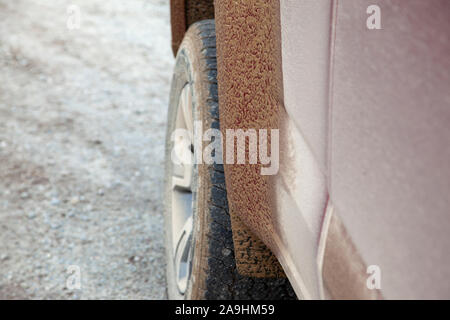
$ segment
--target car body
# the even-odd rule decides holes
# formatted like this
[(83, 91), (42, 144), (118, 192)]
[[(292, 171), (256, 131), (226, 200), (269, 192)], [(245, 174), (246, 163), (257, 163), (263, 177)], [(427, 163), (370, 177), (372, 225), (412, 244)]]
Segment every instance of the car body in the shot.
[[(205, 7), (214, 8), (217, 37), (218, 82), (221, 129), (280, 129), (279, 173), (269, 176), (260, 175), (261, 164), (248, 165), (224, 164), (230, 212), (236, 218), (232, 228), (247, 228), (266, 244), (277, 258), (299, 297), (310, 299), (330, 298), (375, 299), (433, 299), (450, 298), (450, 257), (450, 211), (450, 90), (450, 3), (446, 0), (370, 0), (244, 0), (198, 1)], [(186, 7), (195, 5), (195, 1), (172, 0), (172, 27), (174, 52), (187, 27)], [(211, 18), (211, 10), (200, 10), (196, 20)], [(245, 274), (245, 260), (242, 269)]]

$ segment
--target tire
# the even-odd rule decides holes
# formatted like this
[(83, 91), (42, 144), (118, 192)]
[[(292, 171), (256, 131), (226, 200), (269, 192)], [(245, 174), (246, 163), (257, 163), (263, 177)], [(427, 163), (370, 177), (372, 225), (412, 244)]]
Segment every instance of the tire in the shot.
[[(167, 292), (170, 299), (296, 299), (295, 295), (287, 279), (252, 278), (239, 275), (236, 268), (230, 218), (228, 211), (228, 206), (223, 165), (219, 164), (205, 165), (192, 165), (190, 171), (184, 165), (182, 169), (172, 162), (172, 150), (182, 150), (181, 154), (186, 154), (189, 142), (179, 149), (177, 140), (172, 141), (172, 133), (179, 128), (182, 117), (186, 123), (182, 127), (193, 133), (187, 121), (202, 121), (203, 130), (210, 128), (219, 129), (219, 119), (215, 38), (214, 20), (205, 20), (193, 24), (188, 30), (178, 51), (171, 89), (166, 140), (165, 207), (166, 250), (167, 266)], [(190, 212), (180, 214), (179, 207)], [(176, 184), (183, 180), (181, 188)], [(182, 179), (177, 175), (183, 171)], [(189, 210), (189, 198), (192, 204)], [(192, 154), (192, 143), (189, 149)]]

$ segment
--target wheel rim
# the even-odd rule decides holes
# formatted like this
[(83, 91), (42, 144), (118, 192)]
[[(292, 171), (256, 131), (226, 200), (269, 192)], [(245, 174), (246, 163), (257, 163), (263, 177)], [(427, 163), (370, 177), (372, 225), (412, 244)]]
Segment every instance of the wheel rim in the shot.
[(177, 159), (179, 164), (172, 162), (173, 167), (172, 174), (172, 230), (173, 256), (176, 280), (178, 291), (183, 295), (186, 291), (191, 274), (193, 251), (193, 215), (194, 211), (193, 207), (195, 195), (193, 191), (193, 174), (194, 170), (193, 159), (193, 130), (192, 107), (192, 90), (190, 84), (186, 84), (181, 91), (176, 118), (175, 129), (183, 129), (190, 134), (183, 136), (177, 136), (174, 141), (174, 155)]

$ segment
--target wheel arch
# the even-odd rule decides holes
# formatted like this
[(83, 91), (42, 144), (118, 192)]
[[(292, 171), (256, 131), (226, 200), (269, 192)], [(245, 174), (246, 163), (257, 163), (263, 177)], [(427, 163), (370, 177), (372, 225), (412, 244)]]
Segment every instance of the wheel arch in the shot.
[[(225, 129), (279, 129), (279, 118), (282, 107), (281, 36), (279, 14), (279, 0), (248, 0), (244, 1), (226, 0), (215, 0), (215, 12), (217, 47), (217, 59), (219, 90), (219, 105), (222, 133), (226, 136)], [(284, 271), (271, 249), (275, 248), (276, 231), (272, 222), (273, 202), (270, 198), (271, 177), (260, 175), (262, 164), (240, 166), (226, 163), (224, 167), (236, 257), (236, 264), (240, 274), (256, 277), (286, 277)]]
[(198, 21), (209, 19), (214, 19), (214, 0), (170, 0), (171, 31), (172, 35), (172, 48), (174, 55), (176, 55), (185, 33), (189, 27), (189, 26)]

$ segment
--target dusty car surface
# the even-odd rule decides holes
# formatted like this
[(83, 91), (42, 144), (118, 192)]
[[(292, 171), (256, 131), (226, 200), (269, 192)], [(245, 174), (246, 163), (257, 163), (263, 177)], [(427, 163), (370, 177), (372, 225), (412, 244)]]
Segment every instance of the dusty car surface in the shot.
[[(446, 0), (370, 0), (279, 0), (172, 0), (172, 45), (176, 59), (170, 100), (166, 150), (166, 233), (168, 294), (173, 299), (437, 299), (450, 298), (450, 273), (448, 251), (450, 244), (449, 196), (450, 192), (450, 41), (450, 2)], [(256, 156), (251, 150), (252, 145), (258, 145)]]

